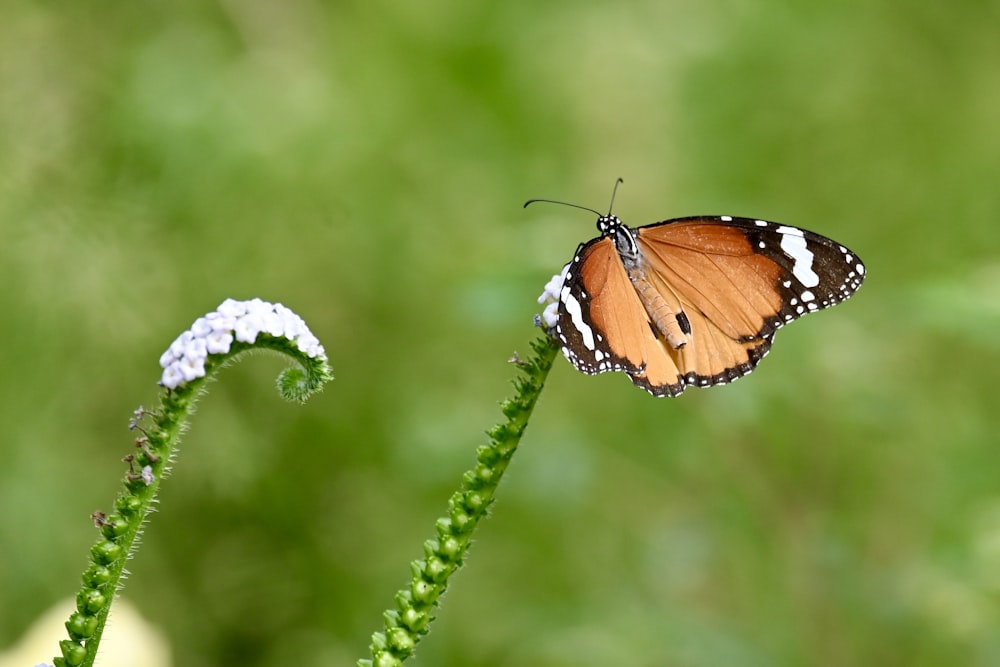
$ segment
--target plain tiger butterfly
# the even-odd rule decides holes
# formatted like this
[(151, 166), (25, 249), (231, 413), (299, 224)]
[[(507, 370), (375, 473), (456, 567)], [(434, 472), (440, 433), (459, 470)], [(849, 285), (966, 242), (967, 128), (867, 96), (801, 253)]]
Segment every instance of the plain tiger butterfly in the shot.
[(866, 268), (855, 252), (837, 242), (810, 231), (765, 220), (727, 216), (698, 216), (675, 218), (632, 229), (616, 216), (555, 200), (531, 199), (525, 205), (541, 201), (568, 205), (596, 213), (600, 236), (580, 245), (555, 288), (558, 306), (552, 331), (568, 361), (587, 375), (619, 370), (654, 396), (677, 396), (690, 386), (705, 387), (730, 382), (749, 373), (770, 350), (776, 331), (790, 321), (841, 302), (854, 294), (863, 282)]

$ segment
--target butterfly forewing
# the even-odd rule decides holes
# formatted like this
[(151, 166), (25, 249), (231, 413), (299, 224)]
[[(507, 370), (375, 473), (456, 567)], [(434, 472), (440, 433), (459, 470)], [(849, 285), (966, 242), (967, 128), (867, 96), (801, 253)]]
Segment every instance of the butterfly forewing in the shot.
[[(835, 304), (851, 295), (863, 281), (864, 267), (856, 255), (838, 243), (812, 232), (761, 220), (729, 217), (691, 217), (664, 221), (636, 229), (625, 228), (614, 216), (602, 216), (598, 223), (603, 235), (581, 246), (569, 266), (561, 293), (556, 331), (566, 357), (582, 372), (624, 371), (635, 384), (658, 396), (678, 395), (688, 386), (708, 386), (728, 382), (750, 372), (770, 349), (774, 332), (789, 320)], [(613, 238), (633, 238), (634, 244), (618, 249)], [(673, 334), (665, 336), (664, 321)]]

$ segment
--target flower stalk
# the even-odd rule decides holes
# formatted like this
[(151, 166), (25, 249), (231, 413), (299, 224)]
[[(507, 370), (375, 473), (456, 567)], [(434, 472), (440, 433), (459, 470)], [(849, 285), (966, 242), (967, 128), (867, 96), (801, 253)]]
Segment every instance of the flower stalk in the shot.
[(358, 660), (357, 667), (397, 667), (413, 654), (420, 639), (428, 633), (433, 611), (447, 587), (451, 577), (463, 564), (471, 543), (471, 537), (479, 523), (487, 514), (503, 475), (516, 450), (559, 348), (552, 337), (545, 335), (532, 343), (533, 355), (525, 361), (516, 356), (512, 360), (523, 374), (514, 380), (516, 396), (501, 403), (501, 410), (508, 421), (498, 424), (486, 432), (491, 441), (477, 450), (476, 465), (463, 475), (460, 487), (449, 500), (447, 514), (436, 521), (435, 528), (436, 536), (424, 542), (424, 559), (411, 562), (411, 580), (409, 586), (395, 594), (395, 608), (384, 611), (384, 632), (374, 632), (370, 646), (371, 658)]
[(112, 513), (96, 512), (91, 516), (102, 535), (89, 551), (91, 563), (83, 575), (83, 585), (76, 598), (77, 608), (66, 623), (69, 638), (60, 642), (61, 656), (54, 658), (55, 667), (92, 667), (113, 600), (121, 586), (126, 564), (136, 550), (137, 540), (148, 517), (161, 482), (170, 469), (179, 439), (185, 428), (195, 403), (205, 389), (206, 383), (218, 370), (249, 350), (260, 349), (275, 351), (288, 357), (297, 365), (282, 372), (277, 382), (279, 392), (288, 400), (302, 402), (319, 390), (332, 376), (324, 349), (299, 316), (280, 304), (273, 304), (256, 299), (244, 302), (228, 299), (215, 311), (199, 319), (173, 343), (159, 360), (164, 370), (159, 384), (164, 388), (157, 409), (137, 408), (129, 424), (130, 429), (140, 434), (135, 441), (135, 449), (123, 458), (128, 467), (123, 480), (123, 490), (116, 500)]

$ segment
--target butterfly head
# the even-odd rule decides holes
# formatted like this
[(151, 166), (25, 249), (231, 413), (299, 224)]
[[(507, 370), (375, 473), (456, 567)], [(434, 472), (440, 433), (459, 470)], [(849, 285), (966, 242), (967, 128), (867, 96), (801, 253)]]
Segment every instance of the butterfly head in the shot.
[(616, 215), (609, 214), (598, 216), (597, 227), (603, 237), (610, 238), (614, 243), (619, 254), (623, 260), (638, 258), (639, 251), (633, 230), (628, 227)]
[(616, 229), (622, 227), (623, 225), (622, 221), (616, 216), (611, 214), (599, 215), (597, 222), (597, 227), (603, 236), (612, 236), (615, 232)]

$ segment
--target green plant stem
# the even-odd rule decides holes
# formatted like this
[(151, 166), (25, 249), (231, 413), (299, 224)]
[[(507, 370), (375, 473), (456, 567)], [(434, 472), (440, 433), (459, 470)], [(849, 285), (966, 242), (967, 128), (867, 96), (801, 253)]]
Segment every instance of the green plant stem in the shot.
[(261, 334), (253, 344), (234, 342), (229, 353), (211, 356), (205, 364), (206, 374), (172, 390), (163, 389), (158, 407), (152, 411), (138, 410), (132, 427), (144, 434), (136, 440), (136, 449), (124, 458), (130, 467), (124, 478), (124, 490), (116, 500), (113, 514), (95, 513), (93, 517), (103, 536), (90, 550), (91, 564), (83, 575), (83, 586), (76, 599), (77, 608), (66, 624), (69, 638), (59, 643), (62, 656), (54, 659), (55, 667), (92, 667), (113, 600), (121, 585), (126, 563), (133, 554), (163, 477), (168, 474), (178, 443), (197, 400), (204, 391), (208, 380), (221, 368), (250, 349), (266, 349), (288, 355), (298, 366), (283, 371), (278, 380), (278, 390), (286, 399), (302, 402), (332, 377), (325, 358), (311, 358), (304, 354), (288, 339)]
[(409, 587), (398, 592), (395, 597), (396, 607), (383, 613), (385, 631), (374, 633), (370, 647), (372, 658), (357, 661), (358, 667), (397, 667), (413, 654), (417, 643), (428, 631), (433, 618), (431, 614), (448, 585), (451, 576), (462, 566), (471, 543), (472, 534), (482, 518), (486, 516), (502, 477), (519, 443), (559, 347), (551, 337), (543, 336), (532, 343), (533, 356), (527, 360), (514, 359), (523, 375), (513, 380), (517, 396), (502, 403), (500, 408), (508, 420), (487, 431), (491, 442), (477, 449), (477, 462), (474, 468), (464, 473), (460, 487), (448, 501), (448, 514), (435, 522), (436, 537), (424, 543), (425, 558), (411, 563), (412, 578)]

